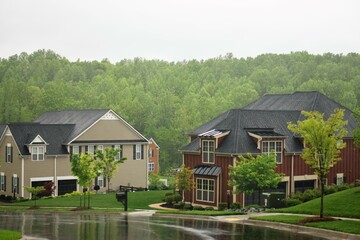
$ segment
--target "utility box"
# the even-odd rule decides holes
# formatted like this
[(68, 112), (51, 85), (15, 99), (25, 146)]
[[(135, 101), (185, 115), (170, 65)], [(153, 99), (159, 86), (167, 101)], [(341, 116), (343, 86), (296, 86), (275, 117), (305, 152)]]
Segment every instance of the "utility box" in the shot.
[(284, 192), (271, 192), (268, 199), (268, 207), (271, 208), (284, 208), (285, 206), (284, 200), (285, 198), (286, 197)]

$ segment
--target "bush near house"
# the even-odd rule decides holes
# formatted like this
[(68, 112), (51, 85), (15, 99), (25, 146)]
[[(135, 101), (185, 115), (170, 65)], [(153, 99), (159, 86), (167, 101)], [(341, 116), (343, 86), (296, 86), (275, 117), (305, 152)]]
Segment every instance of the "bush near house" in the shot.
[[(319, 189), (309, 189), (302, 192), (298, 192), (292, 195), (291, 197), (284, 200), (286, 208), (287, 207), (294, 206), (320, 197), (321, 196), (320, 191)], [(346, 190), (355, 186), (355, 184), (349, 184), (343, 183), (345, 184), (337, 185), (333, 184), (325, 187), (324, 190), (325, 195), (327, 195), (335, 193), (341, 191)]]

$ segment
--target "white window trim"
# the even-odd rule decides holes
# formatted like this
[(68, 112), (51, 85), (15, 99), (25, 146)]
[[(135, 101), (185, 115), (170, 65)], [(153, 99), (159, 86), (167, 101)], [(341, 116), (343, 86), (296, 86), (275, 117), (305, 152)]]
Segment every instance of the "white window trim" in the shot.
[(336, 185), (340, 185), (344, 183), (344, 174), (342, 173), (337, 173), (336, 176)]
[[(202, 162), (204, 163), (211, 164), (215, 164), (215, 144), (215, 140), (202, 140)], [(213, 148), (214, 151), (210, 151), (209, 147), (211, 142), (212, 144), (213, 142), (213, 147), (214, 149)], [(211, 152), (213, 154), (213, 158), (211, 162), (210, 160), (210, 156)], [(207, 142), (208, 146), (207, 145), (207, 149), (205, 152), (205, 146), (204, 148), (205, 142)], [(204, 153), (207, 153), (207, 159), (204, 159)]]
[(11, 159), (12, 158), (11, 153), (12, 155), (11, 150), (12, 146), (11, 144), (7, 144), (6, 147), (6, 163), (10, 163), (12, 162)]
[(103, 175), (99, 175), (97, 178), (97, 184), (100, 188), (103, 187), (104, 187), (104, 176)]
[(153, 162), (149, 162), (148, 165), (148, 170), (149, 172), (153, 172), (155, 169), (155, 163)]
[[(262, 149), (262, 153), (265, 154), (270, 155), (271, 153), (275, 153), (277, 157), (279, 153), (280, 155), (280, 160), (279, 162), (277, 158), (275, 159), (277, 164), (282, 164), (283, 162), (283, 141), (279, 140), (263, 140), (261, 144)], [(274, 152), (270, 151), (270, 144), (272, 141), (275, 145), (275, 147)], [(280, 147), (281, 151), (280, 152), (276, 151), (276, 147), (278, 143), (280, 143)], [(266, 152), (264, 152), (264, 144), (265, 142), (268, 146), (267, 145), (268, 151)]]
[(103, 154), (104, 148), (104, 146), (102, 145), (98, 145), (97, 147), (97, 151), (101, 151)]
[(115, 160), (120, 160), (121, 158), (121, 154), (122, 148), (121, 150), (121, 145), (114, 145), (114, 150), (119, 150), (119, 151), (115, 157)]
[[(31, 157), (32, 161), (44, 161), (45, 159), (45, 146), (31, 146)], [(42, 154), (39, 153), (39, 149), (41, 148), (43, 149), (43, 153)], [(39, 156), (42, 155), (42, 158), (44, 159), (39, 160)], [(36, 151), (36, 154), (34, 154), (34, 149), (38, 149)], [(38, 156), (37, 157), (37, 159), (34, 159), (34, 155)]]
[(2, 172), (0, 174), (0, 190), (1, 192), (5, 192), (5, 174), (6, 173)]
[(143, 145), (139, 144), (136, 144), (135, 159), (136, 160), (141, 160), (141, 146)]
[(80, 153), (80, 147), (78, 146), (73, 146), (73, 150), (72, 148), (73, 152), (71, 153), (79, 155)]
[(95, 146), (93, 145), (88, 145), (88, 152), (86, 153), (91, 154), (96, 154), (94, 153), (95, 151)]
[[(215, 181), (214, 179), (204, 178), (197, 178), (196, 181), (196, 200), (200, 202), (205, 202), (214, 203), (215, 201)], [(210, 194), (208, 193), (213, 192), (213, 201), (200, 199), (198, 197), (198, 191), (201, 190), (202, 192), (202, 199), (204, 195), (204, 192), (207, 192), (208, 196), (208, 200), (209, 199)], [(206, 180), (208, 181), (208, 189), (198, 189), (198, 180), (201, 180), (202, 182), (201, 186), (203, 186), (203, 181)], [(211, 180), (213, 183), (213, 190), (209, 190), (210, 182)]]

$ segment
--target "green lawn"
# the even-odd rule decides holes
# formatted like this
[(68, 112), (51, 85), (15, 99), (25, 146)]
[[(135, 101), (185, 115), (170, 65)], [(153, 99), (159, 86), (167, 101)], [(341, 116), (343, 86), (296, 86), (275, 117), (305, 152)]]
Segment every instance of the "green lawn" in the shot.
[[(170, 190), (168, 191), (155, 191), (133, 192), (128, 192), (128, 210), (141, 209), (150, 209), (148, 205), (150, 204), (162, 202), (162, 200), (167, 192), (171, 192)], [(111, 208), (114, 210), (119, 211), (119, 208), (123, 208), (122, 203), (117, 201), (114, 192), (109, 194), (92, 194), (90, 199), (90, 203), (91, 207), (98, 208)], [(45, 199), (41, 199), (37, 200), (37, 206), (44, 207), (58, 207), (62, 208), (71, 207), (76, 207), (80, 206), (80, 196), (70, 196), (68, 197), (60, 197)], [(27, 201), (23, 202), (20, 202), (8, 204), (12, 208), (16, 209), (16, 207), (24, 206), (28, 207), (34, 205), (34, 201)]]
[[(360, 234), (360, 221), (338, 220), (336, 221), (335, 221), (313, 222), (304, 224), (304, 226), (312, 227), (331, 230), (348, 233), (356, 234)], [(253, 217), (249, 219), (256, 220), (278, 222), (292, 224), (297, 224), (301, 221), (305, 219), (306, 218), (302, 216), (290, 215), (271, 215), (269, 216)]]
[(166, 214), (173, 214), (190, 215), (194, 215), (211, 216), (215, 216), (234, 215), (244, 215), (244, 213), (233, 212), (227, 211), (218, 211), (214, 210), (210, 211), (192, 210), (191, 211), (187, 210), (182, 210), (184, 211), (178, 210), (158, 210), (157, 213)]
[[(360, 218), (360, 187), (355, 187), (357, 188), (353, 188), (328, 195), (324, 197), (324, 215), (327, 216), (348, 217), (351, 218)], [(319, 215), (320, 205), (320, 198), (292, 207), (281, 209), (277, 209), (276, 212), (304, 214)]]
[(22, 238), (22, 236), (20, 232), (5, 230), (0, 230), (0, 239), (3, 240), (17, 240)]

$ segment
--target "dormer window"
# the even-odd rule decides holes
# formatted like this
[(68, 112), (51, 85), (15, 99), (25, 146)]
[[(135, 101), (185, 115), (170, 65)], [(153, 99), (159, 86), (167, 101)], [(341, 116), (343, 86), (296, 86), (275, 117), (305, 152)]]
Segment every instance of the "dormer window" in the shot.
[(33, 146), (31, 147), (32, 151), (31, 149), (32, 160), (35, 161), (43, 161), (44, 159), (45, 147), (43, 146)]
[(272, 141), (268, 140), (270, 141), (263, 141), (262, 144), (262, 153), (267, 154), (269, 154), (268, 155), (272, 153), (276, 154), (276, 159), (277, 163), (282, 163), (282, 141)]
[(203, 160), (202, 158), (203, 163), (214, 163), (215, 161), (215, 141), (213, 140), (203, 140), (202, 143), (202, 152)]

